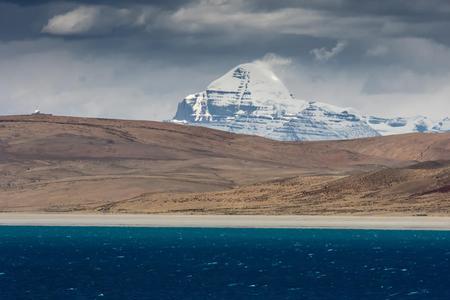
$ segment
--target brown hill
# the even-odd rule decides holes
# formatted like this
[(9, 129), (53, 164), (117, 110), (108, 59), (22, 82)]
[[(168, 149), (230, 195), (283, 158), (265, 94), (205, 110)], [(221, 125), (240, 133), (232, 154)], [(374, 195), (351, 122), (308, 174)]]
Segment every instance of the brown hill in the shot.
[(79, 118), (42, 115), (0, 117), (0, 211), (60, 211), (93, 210), (101, 211), (254, 213), (394, 213), (398, 212), (415, 213), (423, 211), (410, 208), (410, 203), (399, 205), (408, 199), (425, 199), (416, 206), (422, 207), (430, 202), (439, 202), (439, 210), (425, 210), (429, 213), (447, 213), (443, 208), (449, 200), (448, 183), (448, 167), (444, 161), (450, 160), (450, 134), (415, 134), (344, 141), (291, 143), (274, 141), (252, 136), (239, 135), (203, 128), (156, 122)]
[(202, 193), (145, 194), (130, 200), (107, 205), (101, 208), (104, 211), (117, 212), (180, 213), (237, 214), (290, 214), (313, 215), (348, 215), (352, 214), (363, 215), (450, 215), (450, 162), (443, 167), (435, 168), (422, 167), (390, 168), (359, 174), (344, 176), (302, 176), (250, 185), (225, 191)]

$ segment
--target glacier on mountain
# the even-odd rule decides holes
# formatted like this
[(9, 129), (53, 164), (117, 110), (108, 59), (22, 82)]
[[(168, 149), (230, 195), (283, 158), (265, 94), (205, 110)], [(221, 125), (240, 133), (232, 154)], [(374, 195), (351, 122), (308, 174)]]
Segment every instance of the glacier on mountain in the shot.
[(237, 133), (255, 135), (283, 141), (318, 140), (334, 140), (359, 138), (413, 132), (441, 132), (450, 130), (450, 119), (446, 118), (438, 122), (434, 122), (426, 117), (421, 116), (410, 118), (383, 118), (372, 116), (363, 116), (351, 108), (343, 108), (320, 102), (300, 100), (295, 98), (266, 63), (259, 61), (239, 65), (211, 83), (206, 90), (186, 97), (179, 104), (172, 122), (201, 126)]
[(378, 132), (370, 127), (357, 112), (349, 108), (342, 108), (323, 103), (296, 99), (288, 90), (277, 76), (262, 62), (254, 62), (240, 65), (234, 68), (221, 77), (210, 84), (205, 91), (188, 96), (179, 103), (176, 114), (172, 121), (175, 122), (208, 127), (238, 133), (257, 135), (278, 140), (288, 141), (309, 140), (333, 140), (377, 136)]
[(369, 125), (383, 135), (387, 135), (400, 134), (414, 132), (429, 132), (433, 125), (433, 121), (424, 116), (419, 116), (407, 118), (398, 117), (389, 119), (390, 118), (384, 118), (378, 117), (370, 116), (364, 118)]
[(388, 118), (384, 118), (378, 117), (371, 116), (367, 117), (362, 117), (368, 124), (382, 135), (389, 135), (409, 133), (419, 132), (423, 133), (432, 132), (437, 133), (450, 131), (450, 118), (445, 118), (442, 120), (436, 122), (425, 116), (406, 117)]
[(448, 117), (445, 118), (435, 123), (432, 128), (432, 131), (437, 132), (450, 132), (450, 118)]

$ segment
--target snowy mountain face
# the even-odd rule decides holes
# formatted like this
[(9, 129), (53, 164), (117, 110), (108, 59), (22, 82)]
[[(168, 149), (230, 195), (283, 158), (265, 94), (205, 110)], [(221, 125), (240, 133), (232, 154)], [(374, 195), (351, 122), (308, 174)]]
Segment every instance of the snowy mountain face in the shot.
[(450, 118), (448, 117), (447, 117), (438, 122), (436, 122), (432, 128), (432, 131), (439, 132), (449, 132), (450, 130)]
[(418, 132), (433, 132), (437, 133), (450, 131), (450, 119), (446, 118), (442, 120), (437, 122), (430, 119), (424, 116), (420, 116), (405, 118), (393, 118), (391, 119), (371, 116), (369, 117), (363, 117), (368, 124), (370, 126), (377, 131), (382, 135), (388, 135), (409, 133)]
[(365, 119), (369, 125), (383, 135), (387, 135), (407, 133), (414, 132), (427, 132), (433, 127), (433, 122), (426, 117), (420, 116), (409, 118), (394, 118), (390, 119), (371, 116)]
[(205, 91), (188, 96), (179, 103), (173, 122), (203, 126), (238, 133), (257, 135), (278, 140), (288, 141), (309, 140), (330, 140), (368, 137), (380, 135), (360, 115), (351, 109), (340, 108), (332, 105), (318, 102), (311, 102), (295, 99), (276, 75), (263, 62), (256, 62), (237, 66), (221, 77), (210, 84)]
[(327, 104), (296, 99), (268, 66), (261, 62), (255, 62), (240, 65), (232, 69), (224, 75), (211, 83), (205, 91), (190, 95), (180, 102), (175, 116), (172, 122), (201, 126), (238, 133), (263, 136), (268, 138), (285, 141), (316, 140), (329, 140), (348, 139), (416, 132), (439, 132), (450, 131), (450, 117), (437, 122), (422, 116), (407, 118), (383, 118), (372, 116), (366, 117), (349, 108), (342, 108)]

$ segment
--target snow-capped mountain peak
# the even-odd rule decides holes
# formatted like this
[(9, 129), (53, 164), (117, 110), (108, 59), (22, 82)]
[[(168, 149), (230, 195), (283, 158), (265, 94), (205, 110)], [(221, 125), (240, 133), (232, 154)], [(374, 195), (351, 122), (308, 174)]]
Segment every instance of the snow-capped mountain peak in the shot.
[[(283, 83), (265, 63), (261, 62), (254, 62), (239, 65), (226, 73), (226, 74), (215, 80), (207, 87), (207, 91), (213, 91), (225, 93), (238, 92), (232, 96), (224, 99), (228, 100), (233, 104), (240, 103), (244, 105), (250, 101), (255, 105), (266, 105), (272, 102), (279, 104), (294, 105), (300, 101), (295, 101), (291, 94)], [(252, 97), (248, 97), (251, 93)]]
[(209, 84), (206, 90), (188, 96), (179, 103), (173, 122), (202, 126), (233, 132), (263, 136), (269, 138), (287, 141), (345, 139), (417, 132), (439, 132), (450, 131), (450, 118), (445, 118), (437, 122), (424, 116), (387, 118), (372, 116), (363, 116), (353, 108), (344, 108), (321, 102), (299, 100), (294, 97), (280, 79), (267, 64), (261, 61), (238, 65), (223, 75)]
[(362, 118), (357, 112), (350, 108), (343, 108), (319, 102), (307, 101), (296, 99), (269, 66), (262, 62), (254, 62), (239, 65), (233, 68), (224, 75), (212, 82), (205, 91), (190, 95), (180, 102), (173, 121), (214, 128), (238, 133), (253, 134), (280, 140), (306, 140), (341, 139), (374, 136), (379, 135)]

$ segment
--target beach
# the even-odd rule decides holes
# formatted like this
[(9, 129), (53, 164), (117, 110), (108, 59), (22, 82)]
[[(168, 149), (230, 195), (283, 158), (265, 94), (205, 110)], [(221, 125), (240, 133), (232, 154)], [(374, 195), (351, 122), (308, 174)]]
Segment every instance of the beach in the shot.
[(182, 227), (221, 228), (309, 228), (364, 229), (385, 229), (408, 230), (450, 230), (450, 217), (420, 216), (409, 217), (403, 216), (296, 216), (292, 215), (278, 216), (252, 215), (206, 215), (130, 214), (68, 214), (46, 213), (1, 213), (0, 218), (0, 225), (19, 226), (117, 226), (140, 227)]

